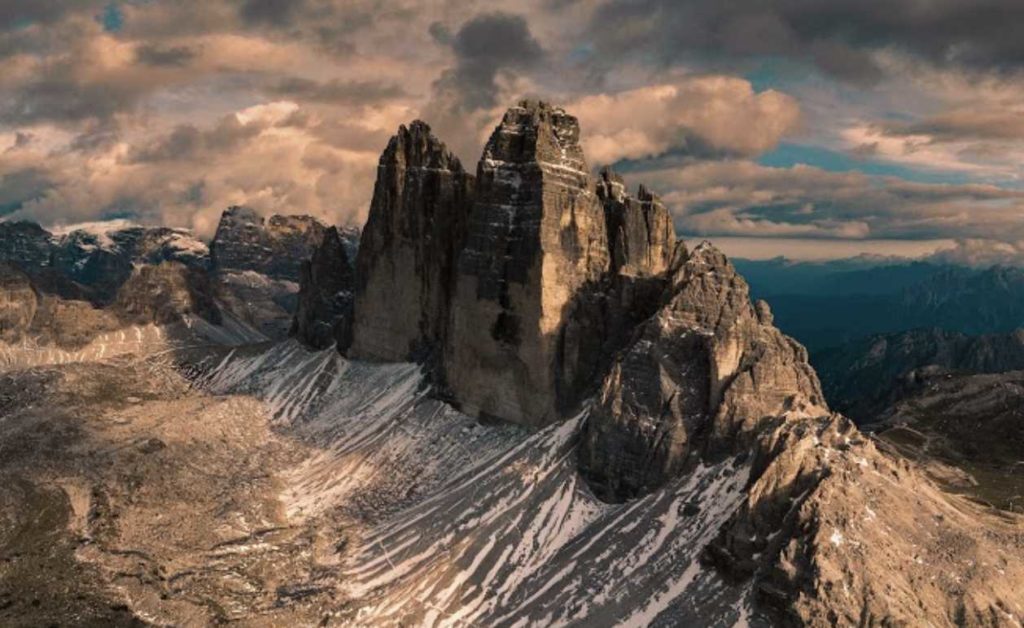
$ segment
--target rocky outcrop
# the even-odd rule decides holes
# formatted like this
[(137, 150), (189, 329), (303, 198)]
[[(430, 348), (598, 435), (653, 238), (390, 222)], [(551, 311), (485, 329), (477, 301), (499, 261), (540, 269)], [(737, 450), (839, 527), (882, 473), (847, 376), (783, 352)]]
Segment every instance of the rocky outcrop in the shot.
[(599, 401), (588, 417), (579, 453), (579, 468), (598, 496), (610, 501), (619, 501), (649, 492), (684, 471), (691, 454), (736, 453), (752, 440), (764, 423), (789, 412), (825, 412), (820, 386), (802, 347), (775, 329), (766, 303), (751, 304), (747, 285), (721, 253), (704, 242), (673, 272), (667, 303), (641, 327), (631, 346), (618, 357), (603, 385)]
[(221, 273), (236, 271), (254, 271), (271, 278), (298, 282), (302, 262), (309, 259), (313, 250), (322, 240), (326, 227), (314, 218), (307, 216), (289, 216), (275, 215), (266, 219), (250, 208), (235, 206), (223, 212), (215, 236), (209, 248), (214, 271)]
[(12, 264), (4, 262), (0, 264), (0, 340), (7, 343), (15, 343), (22, 339), (30, 327), (38, 309), (38, 296), (28, 275)]
[(290, 333), (305, 344), (317, 350), (335, 344), (343, 350), (351, 345), (354, 302), (355, 276), (354, 269), (346, 248), (337, 228), (331, 226), (325, 233), (323, 240), (313, 253), (311, 260), (303, 263), (301, 275), (297, 309)]
[(751, 448), (751, 480), (745, 501), (705, 552), (705, 562), (736, 579), (753, 581), (757, 607), (779, 626), (883, 625), (1013, 626), (1022, 615), (1019, 584), (1024, 578), (1024, 564), (1018, 558), (1024, 550), (1020, 520), (937, 488), (909, 460), (884, 454), (842, 416), (814, 417), (786, 416), (772, 429), (763, 430)]
[(41, 268), (49, 265), (53, 247), (53, 235), (35, 223), (24, 221), (6, 221), (0, 223), (0, 261), (10, 262), (19, 266), (24, 270)]
[(620, 274), (646, 276), (657, 275), (668, 270), (675, 249), (676, 237), (670, 214), (660, 199), (641, 185), (635, 198), (628, 195), (621, 177), (606, 167), (601, 172), (597, 187), (597, 193), (604, 206), (612, 271)]
[(473, 180), (457, 159), (423, 122), (416, 121), (407, 127), (402, 125), (381, 156), (368, 219), (361, 236), (357, 261), (353, 343), (349, 353), (353, 357), (375, 360), (400, 361), (437, 352), (443, 347), (448, 323), (452, 289), (455, 283), (455, 262), (464, 241), (472, 194)]
[(558, 418), (559, 338), (576, 294), (589, 284), (598, 282), (610, 267), (604, 211), (595, 191), (579, 143), (578, 120), (560, 109), (538, 102), (526, 101), (508, 111), (491, 136), (478, 167), (476, 196), (465, 247), (459, 258), (456, 293), (452, 308), (452, 326), (445, 367), (448, 387), (466, 412), (489, 415), (528, 425), (542, 425)]
[(178, 262), (163, 262), (157, 265), (148, 265), (137, 268), (121, 288), (112, 309), (122, 321), (128, 324), (148, 324), (168, 325), (179, 322), (188, 316), (197, 316), (215, 325), (222, 324), (222, 314), (216, 303), (214, 287), (205, 271), (188, 267)]
[(0, 341), (9, 345), (28, 343), (43, 345), (53, 345), (64, 348), (76, 348), (85, 344), (98, 334), (119, 328), (119, 323), (116, 317), (86, 301), (65, 299), (57, 295), (50, 294), (36, 285), (34, 278), (13, 264), (0, 262)]

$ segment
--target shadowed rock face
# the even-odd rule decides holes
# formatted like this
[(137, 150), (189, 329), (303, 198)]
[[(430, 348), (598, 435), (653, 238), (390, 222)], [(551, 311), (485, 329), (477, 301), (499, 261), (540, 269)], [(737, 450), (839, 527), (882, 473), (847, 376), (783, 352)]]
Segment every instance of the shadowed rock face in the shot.
[(181, 321), (185, 315), (197, 315), (216, 325), (222, 322), (221, 312), (216, 304), (213, 285), (205, 272), (185, 266), (176, 262), (164, 262), (157, 265), (143, 266), (137, 269), (120, 290), (112, 309), (123, 322), (137, 324), (154, 323), (164, 325)]
[(431, 133), (428, 125), (417, 120), (408, 127), (402, 126), (382, 154), (368, 220), (361, 237), (357, 262), (355, 308), (351, 356), (371, 360), (400, 361), (434, 352), (443, 346), (448, 322), (457, 253), (462, 247), (471, 200), (473, 180), (455, 156)]
[(331, 226), (325, 233), (322, 243), (316, 248), (311, 259), (302, 265), (298, 305), (290, 333), (311, 348), (322, 349), (336, 343), (343, 350), (351, 344), (355, 276), (353, 267), (337, 228)]
[(764, 302), (752, 305), (746, 284), (720, 252), (704, 242), (673, 272), (666, 304), (642, 326), (631, 346), (619, 356), (605, 380), (599, 401), (587, 421), (579, 456), (580, 470), (600, 497), (616, 502), (649, 492), (683, 471), (691, 453), (730, 454), (740, 451), (764, 423), (789, 411), (826, 412), (820, 387), (803, 348), (773, 327), (770, 312)]
[(218, 272), (237, 271), (255, 271), (274, 279), (298, 281), (302, 262), (309, 259), (313, 250), (322, 240), (326, 227), (314, 218), (307, 216), (286, 216), (276, 215), (266, 220), (250, 208), (234, 206), (228, 209), (222, 215), (210, 249), (213, 268)]
[(0, 223), (0, 259), (16, 264), (23, 268), (38, 268), (48, 265), (53, 250), (53, 236), (36, 223), (24, 221), (10, 221)]
[(620, 176), (606, 167), (601, 173), (597, 186), (597, 192), (604, 206), (612, 271), (629, 275), (657, 275), (666, 271), (672, 259), (676, 238), (671, 217), (663, 203), (643, 186), (639, 187), (636, 198), (630, 197)]
[(526, 101), (508, 111), (487, 144), (478, 166), (476, 198), (465, 247), (459, 258), (456, 294), (452, 309), (452, 326), (445, 367), (447, 382), (454, 396), (469, 413), (495, 416), (526, 425), (542, 425), (557, 419), (558, 341), (576, 294), (585, 284), (598, 282), (610, 267), (604, 213), (589, 176), (580, 145), (577, 119), (545, 103)]

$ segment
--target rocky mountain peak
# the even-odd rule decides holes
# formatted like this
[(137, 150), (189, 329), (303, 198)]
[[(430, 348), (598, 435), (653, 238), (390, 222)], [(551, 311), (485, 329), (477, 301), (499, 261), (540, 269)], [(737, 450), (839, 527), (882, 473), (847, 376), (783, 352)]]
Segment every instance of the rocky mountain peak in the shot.
[(408, 125), (401, 125), (388, 144), (380, 159), (381, 166), (400, 163), (409, 168), (435, 168), (462, 172), (462, 166), (457, 157), (449, 151), (445, 144), (433, 134), (429, 125), (418, 118)]
[(668, 270), (677, 240), (670, 214), (660, 199), (641, 184), (634, 198), (627, 193), (622, 177), (607, 167), (601, 171), (596, 192), (603, 202), (613, 272), (635, 275), (656, 275)]
[(326, 228), (318, 219), (307, 216), (273, 216), (268, 220), (251, 208), (234, 205), (223, 212), (210, 248), (213, 269), (219, 272), (255, 271), (272, 278), (298, 282), (302, 261), (309, 259), (313, 249), (320, 243)]
[(758, 434), (763, 421), (774, 420), (793, 410), (807, 415), (828, 414), (820, 388), (803, 348), (773, 327), (764, 307), (751, 304), (747, 285), (720, 251), (705, 242), (696, 247), (673, 273), (662, 308), (639, 328), (632, 344), (619, 355), (605, 379), (600, 396), (584, 430), (579, 459), (580, 470), (600, 497), (615, 502), (649, 492), (681, 473), (700, 456), (721, 452), (734, 453)]
[(579, 143), (580, 132), (578, 119), (561, 109), (539, 100), (524, 100), (508, 110), (486, 144), (481, 162), (537, 163), (567, 168), (569, 174), (586, 174), (587, 170), (582, 148)]
[(381, 156), (368, 219), (360, 239), (358, 257), (352, 344), (349, 355), (376, 360), (404, 360), (438, 351), (443, 346), (449, 320), (450, 295), (453, 288), (456, 258), (464, 243), (466, 224), (472, 200), (473, 178), (463, 168), (459, 161), (422, 121), (415, 121), (407, 127), (402, 125)]

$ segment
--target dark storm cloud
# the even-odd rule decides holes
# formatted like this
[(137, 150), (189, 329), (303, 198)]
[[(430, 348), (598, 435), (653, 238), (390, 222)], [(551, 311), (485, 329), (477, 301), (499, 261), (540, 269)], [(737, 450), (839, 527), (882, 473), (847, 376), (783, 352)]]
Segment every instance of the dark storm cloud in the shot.
[(532, 34), (526, 20), (521, 16), (497, 12), (477, 16), (464, 24), (452, 39), (452, 47), (457, 59), (456, 66), (446, 71), (438, 81), (437, 87), (442, 90), (455, 91), (462, 106), (471, 110), (494, 106), (498, 89), (495, 80), (501, 70), (527, 70), (538, 65), (544, 57), (544, 50)]
[(37, 168), (26, 168), (0, 176), (0, 215), (10, 213), (19, 209), (27, 202), (43, 196), (47, 190), (54, 185), (45, 172)]
[(303, 0), (244, 0), (239, 9), (239, 14), (245, 22), (252, 24), (263, 24), (271, 26), (283, 26), (291, 23), (293, 18), (302, 10)]
[(58, 21), (70, 12), (83, 10), (96, 11), (103, 7), (103, 2), (96, 0), (0, 0), (0, 30), (11, 30), (23, 28), (35, 24), (51, 24)]
[(135, 53), (137, 62), (152, 67), (184, 67), (198, 55), (197, 51), (187, 46), (175, 46), (165, 47), (153, 44), (143, 44), (136, 48)]
[(667, 65), (693, 57), (777, 55), (809, 61), (830, 74), (857, 81), (871, 81), (882, 73), (869, 53), (882, 49), (898, 50), (940, 65), (955, 65), (984, 70), (1018, 71), (1024, 63), (1024, 40), (1019, 33), (1019, 25), (1024, 23), (1024, 3), (1019, 0), (928, 0), (734, 0), (726, 3), (719, 0), (609, 0), (595, 12), (590, 29), (591, 41), (606, 64), (621, 55), (641, 56)]
[(299, 77), (291, 77), (274, 84), (269, 90), (274, 96), (297, 100), (330, 104), (369, 104), (408, 97), (410, 95), (401, 87), (394, 84), (372, 81), (342, 81), (336, 80), (321, 82)]
[(9, 98), (0, 102), (0, 122), (16, 125), (43, 122), (52, 122), (57, 124), (76, 123), (88, 120), (109, 120), (119, 112), (133, 107), (141, 95), (139, 91), (130, 85), (119, 85), (99, 83), (91, 83), (80, 81), (62, 72), (57, 72), (33, 81), (11, 94)]

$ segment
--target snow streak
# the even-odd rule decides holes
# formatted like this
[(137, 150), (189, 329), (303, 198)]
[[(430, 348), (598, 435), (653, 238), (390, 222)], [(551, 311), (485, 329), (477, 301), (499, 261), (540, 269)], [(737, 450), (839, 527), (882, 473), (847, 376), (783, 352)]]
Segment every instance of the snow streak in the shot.
[(351, 601), (353, 626), (543, 626), (680, 625), (729, 626), (746, 620), (750, 588), (730, 586), (699, 562), (699, 554), (741, 502), (749, 469), (731, 460), (700, 467), (661, 491), (624, 505), (607, 505), (595, 499), (575, 470), (575, 448), (583, 415), (531, 434), (514, 426), (485, 426), (431, 397), (415, 364), (376, 365), (346, 361), (331, 350), (313, 354), (290, 341), (261, 353), (232, 352), (208, 374), (204, 384), (212, 393), (250, 393), (262, 398), (279, 429), (316, 445), (316, 452), (288, 476), (282, 497), (289, 515), (298, 522), (337, 509), (349, 513), (359, 532), (347, 551), (347, 567), (341, 590)]

